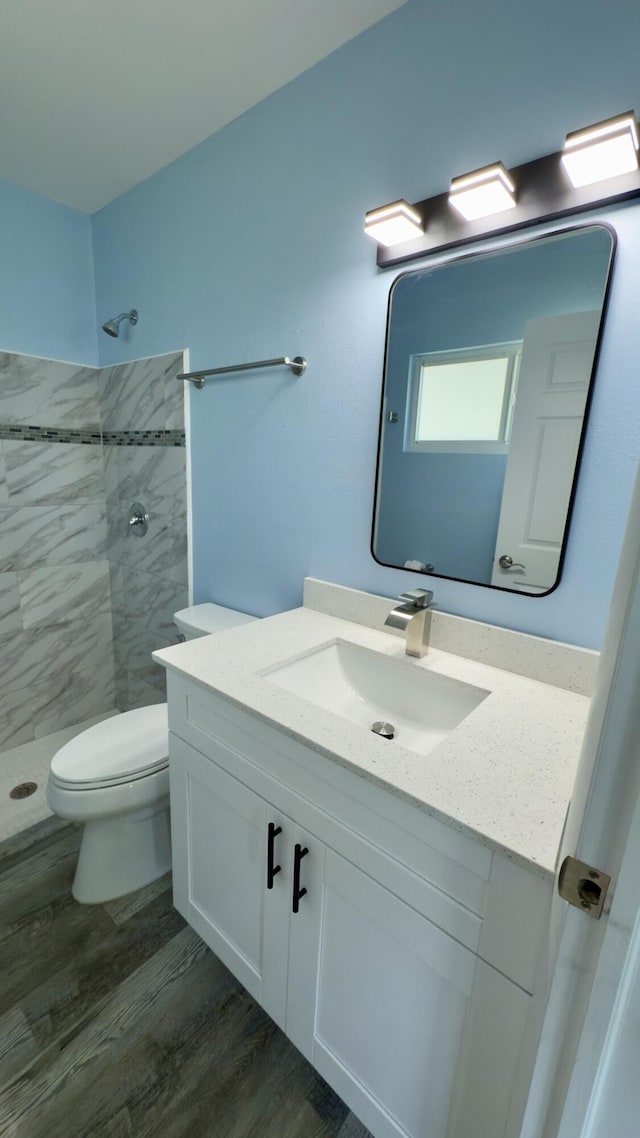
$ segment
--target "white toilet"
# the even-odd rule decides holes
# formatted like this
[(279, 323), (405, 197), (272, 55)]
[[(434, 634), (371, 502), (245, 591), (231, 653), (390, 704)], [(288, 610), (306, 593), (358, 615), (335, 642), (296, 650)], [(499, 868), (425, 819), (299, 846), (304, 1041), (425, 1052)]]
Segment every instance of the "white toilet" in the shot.
[[(60, 749), (52, 759), (46, 797), (51, 810), (60, 817), (85, 824), (72, 891), (77, 902), (100, 903), (120, 897), (147, 884), (166, 873), (171, 867), (169, 804), (169, 774), (167, 704), (163, 703), (125, 712), (100, 722), (80, 734)], [(184, 609), (174, 615), (176, 626), (185, 639), (208, 635), (257, 619), (253, 617), (215, 604), (203, 604)]]

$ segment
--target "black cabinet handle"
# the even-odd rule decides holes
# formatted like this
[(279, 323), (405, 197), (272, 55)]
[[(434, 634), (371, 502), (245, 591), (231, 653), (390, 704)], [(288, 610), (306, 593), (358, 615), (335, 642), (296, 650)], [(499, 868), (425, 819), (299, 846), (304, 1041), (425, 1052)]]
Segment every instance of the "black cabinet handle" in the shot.
[(270, 822), (268, 826), (267, 853), (267, 889), (272, 889), (275, 876), (281, 871), (281, 865), (274, 865), (274, 853), (275, 839), (282, 831), (282, 827)]
[(296, 843), (294, 849), (293, 889), (292, 902), (292, 911), (295, 915), (299, 910), (299, 902), (301, 898), (307, 894), (307, 888), (300, 889), (300, 869), (301, 861), (309, 852), (308, 848)]

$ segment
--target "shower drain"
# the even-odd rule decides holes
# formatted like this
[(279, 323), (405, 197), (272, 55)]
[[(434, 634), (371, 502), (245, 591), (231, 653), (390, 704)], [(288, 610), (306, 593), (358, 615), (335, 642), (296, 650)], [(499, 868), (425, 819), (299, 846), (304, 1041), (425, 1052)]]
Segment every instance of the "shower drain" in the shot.
[(12, 789), (9, 796), (12, 799), (23, 799), (32, 795), (37, 789), (37, 783), (30, 781), (19, 784)]

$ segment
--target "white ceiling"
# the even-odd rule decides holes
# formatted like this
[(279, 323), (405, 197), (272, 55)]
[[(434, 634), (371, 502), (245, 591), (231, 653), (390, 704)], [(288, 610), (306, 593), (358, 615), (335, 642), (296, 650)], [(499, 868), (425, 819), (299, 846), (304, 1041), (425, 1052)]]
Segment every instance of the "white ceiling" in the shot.
[(0, 0), (0, 176), (78, 209), (91, 213), (194, 146), (356, 35), (402, 5), (403, 0), (77, 0)]

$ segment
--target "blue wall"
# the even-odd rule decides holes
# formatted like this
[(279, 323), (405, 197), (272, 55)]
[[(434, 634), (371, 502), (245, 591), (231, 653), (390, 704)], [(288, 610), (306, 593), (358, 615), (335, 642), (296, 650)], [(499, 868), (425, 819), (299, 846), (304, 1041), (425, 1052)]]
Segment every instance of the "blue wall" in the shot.
[(94, 280), (90, 220), (87, 216), (6, 181), (0, 180), (0, 350), (89, 364), (97, 363), (97, 344), (94, 293)]
[[(476, 582), (491, 581), (507, 459), (507, 455), (456, 453), (421, 453), (402, 450), (401, 436), (390, 442), (393, 428), (385, 424), (385, 440), (381, 482), (379, 487), (374, 547), (376, 558), (386, 565), (401, 566), (410, 559), (432, 564), (436, 573)], [(396, 425), (402, 431), (400, 419)]]
[(396, 424), (385, 422), (382, 473), (379, 490), (375, 550), (378, 561), (401, 566), (409, 558), (433, 564), (438, 573), (478, 582), (491, 582), (506, 466), (506, 455), (439, 453), (418, 453), (405, 450), (408, 369), (411, 355), (524, 340), (526, 320), (572, 312), (601, 311), (614, 241), (609, 231), (600, 226), (517, 247), (505, 255), (463, 259), (438, 269), (403, 273), (393, 288), (385, 383), (387, 405), (399, 415)]
[[(625, 0), (612, 10), (597, 0), (539, 0), (530, 6), (495, 0), (489, 9), (470, 0), (414, 0), (158, 174), (105, 208), (93, 220), (98, 320), (135, 304), (141, 320), (126, 340), (99, 339), (102, 364), (189, 346), (193, 368), (301, 352), (311, 361), (306, 377), (297, 380), (279, 371), (211, 381), (191, 398), (196, 599), (209, 598), (263, 615), (298, 604), (305, 573), (391, 595), (425, 578), (375, 565), (369, 547), (387, 292), (394, 274), (376, 271), (374, 245), (361, 233), (364, 210), (404, 195), (410, 202), (444, 190), (451, 176), (500, 158), (509, 167), (559, 148), (566, 132), (637, 104), (637, 44), (640, 40), (640, 5)], [(552, 637), (597, 646), (601, 638), (640, 445), (640, 391), (636, 376), (640, 331), (636, 313), (640, 270), (640, 207), (630, 205), (601, 214), (618, 229), (620, 245), (580, 486), (562, 586), (547, 599), (512, 596), (454, 582), (437, 581), (437, 600), (443, 609)]]

